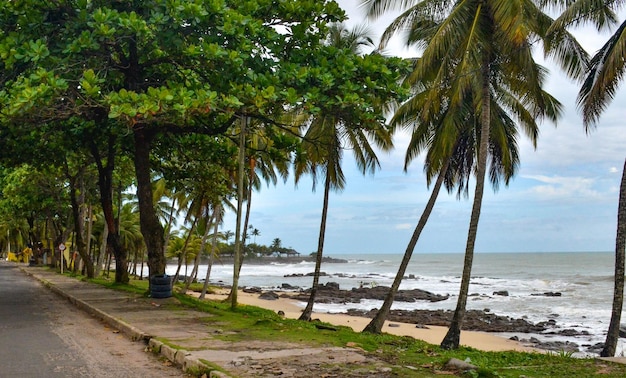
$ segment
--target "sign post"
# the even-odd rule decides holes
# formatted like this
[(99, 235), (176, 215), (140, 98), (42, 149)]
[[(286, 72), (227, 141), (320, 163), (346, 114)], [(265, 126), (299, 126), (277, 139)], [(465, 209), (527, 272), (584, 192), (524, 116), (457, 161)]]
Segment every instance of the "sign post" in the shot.
[(64, 255), (64, 251), (66, 248), (65, 244), (64, 243), (60, 243), (62, 244), (59, 244), (58, 248), (60, 252), (60, 271), (62, 275), (63, 273)]

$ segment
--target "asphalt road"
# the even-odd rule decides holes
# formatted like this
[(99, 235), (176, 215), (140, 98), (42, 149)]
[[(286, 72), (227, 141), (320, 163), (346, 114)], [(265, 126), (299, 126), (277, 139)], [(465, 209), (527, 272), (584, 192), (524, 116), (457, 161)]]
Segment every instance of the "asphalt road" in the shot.
[(0, 261), (0, 378), (9, 377), (62, 377), (66, 378), (83, 377), (187, 377), (180, 370), (146, 351), (143, 343), (131, 341), (121, 334), (79, 310), (19, 270), (15, 264)]

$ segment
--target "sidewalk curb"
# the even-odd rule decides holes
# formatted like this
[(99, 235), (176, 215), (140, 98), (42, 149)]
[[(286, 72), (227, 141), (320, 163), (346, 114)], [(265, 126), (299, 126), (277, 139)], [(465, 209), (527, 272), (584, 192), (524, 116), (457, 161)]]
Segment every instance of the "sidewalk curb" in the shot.
[(186, 350), (173, 348), (156, 339), (154, 335), (151, 335), (119, 319), (104, 312), (84, 301), (75, 297), (59, 288), (55, 284), (36, 274), (22, 267), (18, 268), (27, 275), (37, 280), (53, 292), (66, 299), (75, 306), (89, 315), (102, 321), (121, 332), (133, 341), (142, 341), (149, 347), (151, 351), (164, 357), (177, 366), (185, 373), (203, 371), (209, 372), (202, 377), (215, 378), (228, 378), (231, 376), (219, 371), (210, 370), (210, 367), (199, 360), (192, 357), (190, 352)]

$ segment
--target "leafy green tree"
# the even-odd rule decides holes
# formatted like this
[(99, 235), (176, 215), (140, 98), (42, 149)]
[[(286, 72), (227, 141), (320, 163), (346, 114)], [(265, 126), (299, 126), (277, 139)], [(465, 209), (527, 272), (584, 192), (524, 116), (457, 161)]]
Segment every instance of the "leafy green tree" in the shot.
[[(540, 2), (531, 1), (515, 2), (501, 0), (453, 1), (442, 1), (430, 0), (420, 1), (368, 0), (370, 12), (380, 13), (390, 9), (404, 9), (403, 13), (394, 20), (383, 37), (386, 42), (398, 30), (408, 30), (408, 42), (423, 48), (423, 54), (416, 62), (411, 75), (417, 80), (427, 78), (436, 90), (430, 91), (424, 102), (428, 105), (421, 111), (427, 115), (438, 115), (442, 107), (448, 107), (452, 112), (461, 109), (471, 103), (478, 121), (475, 130), (475, 144), (472, 148), (477, 157), (475, 169), (476, 185), (465, 251), (464, 267), (458, 301), (450, 327), (441, 344), (445, 349), (458, 348), (469, 288), (475, 243), (483, 196), (492, 126), (493, 115), (496, 110), (492, 105), (496, 102), (525, 125), (534, 124), (534, 120), (547, 118), (555, 121), (559, 113), (559, 104), (541, 89), (546, 72), (532, 57), (532, 47), (536, 40), (544, 40), (545, 53), (557, 58), (571, 76), (579, 75), (584, 71), (585, 52), (568, 33), (560, 33), (560, 42), (570, 42), (551, 45), (552, 40), (548, 40), (547, 31), (553, 20), (542, 11)], [(448, 101), (442, 104), (442, 98)]]
[[(578, 0), (564, 3), (569, 5), (555, 22), (553, 29), (557, 30), (573, 25), (577, 25), (587, 22), (591, 22), (600, 30), (618, 25), (615, 32), (591, 59), (589, 67), (578, 96), (578, 104), (582, 112), (584, 125), (587, 132), (596, 127), (602, 113), (609, 105), (613, 99), (626, 71), (626, 19), (618, 26), (619, 21), (615, 12), (626, 3), (624, 0), (605, 1), (601, 2), (586, 0)], [(604, 357), (615, 357), (620, 331), (620, 326), (624, 297), (624, 284), (626, 253), (626, 160), (625, 162), (620, 187), (617, 220), (617, 227), (615, 248), (615, 258), (614, 293), (611, 317), (604, 347), (600, 354)]]
[(67, 226), (71, 215), (66, 211), (69, 207), (69, 194), (64, 182), (56, 178), (63, 175), (58, 168), (38, 169), (28, 165), (22, 165), (21, 167), (13, 169), (3, 177), (2, 197), (0, 199), (0, 215), (7, 219), (11, 219), (16, 223), (21, 223), (20, 218), (27, 226), (26, 242), (32, 247), (45, 238), (44, 230), (48, 229), (53, 232), (55, 245), (65, 241), (72, 229)]
[[(0, 99), (2, 122), (26, 121), (33, 125), (45, 120), (65, 120), (74, 116), (93, 123), (71, 132), (84, 133), (90, 131), (112, 138), (130, 135), (132, 139), (142, 230), (149, 254), (148, 262), (151, 274), (163, 273), (165, 268), (163, 230), (152, 204), (151, 169), (150, 154), (160, 135), (186, 133), (223, 134), (241, 114), (271, 120), (273, 112), (284, 110), (284, 104), (299, 104), (309, 90), (308, 77), (321, 74), (309, 68), (325, 24), (343, 18), (343, 13), (334, 2), (301, 1), (276, 3), (271, 1), (236, 2), (151, 0), (139, 2), (99, 1), (53, 2), (25, 1), (17, 3), (9, 0), (0, 2), (0, 23), (3, 28), (0, 51), (6, 74), (2, 76)], [(105, 208), (109, 230), (116, 236), (114, 227)], [(108, 172), (114, 165), (111, 159), (101, 166)]]

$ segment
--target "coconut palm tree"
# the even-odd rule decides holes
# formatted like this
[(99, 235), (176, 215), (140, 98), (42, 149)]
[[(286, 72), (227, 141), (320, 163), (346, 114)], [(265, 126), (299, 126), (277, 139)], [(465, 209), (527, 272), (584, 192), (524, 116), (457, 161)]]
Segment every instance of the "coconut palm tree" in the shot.
[[(436, 175), (436, 181), (428, 201), (410, 239), (391, 287), (381, 307), (368, 325), (364, 328), (363, 332), (380, 333), (388, 315), (417, 243), (433, 209), (442, 185), (450, 192), (457, 186), (459, 195), (464, 192), (467, 196), (468, 182), (475, 164), (476, 125), (480, 122), (475, 115), (470, 100), (465, 107), (455, 110), (443, 109), (443, 113), (432, 121), (421, 118), (421, 100), (429, 96), (423, 96), (423, 83), (408, 83), (413, 87), (417, 87), (415, 95), (398, 109), (390, 122), (393, 127), (401, 126), (412, 130), (412, 137), (407, 149), (405, 160), (405, 171), (413, 158), (425, 150), (426, 154), (424, 168), (429, 186)], [(516, 124), (498, 104), (493, 104), (495, 110), (492, 125), (490, 143), (491, 168), (490, 180), (495, 189), (502, 179), (507, 186), (519, 164)], [(534, 123), (525, 126), (531, 140), (535, 145), (538, 132), (538, 125)]]
[(261, 235), (260, 231), (256, 228), (255, 228), (251, 225), (250, 227), (252, 228), (251, 235), (255, 237), (254, 238), (253, 243), (256, 243), (256, 237)]
[[(358, 166), (364, 172), (373, 172), (379, 164), (370, 140), (383, 150), (387, 150), (392, 147), (391, 134), (384, 124), (379, 123), (369, 128), (362, 128), (359, 124), (354, 124), (354, 120), (341, 117), (340, 109), (324, 111), (313, 118), (305, 133), (299, 156), (296, 159), (296, 184), (303, 173), (311, 173), (314, 181), (314, 189), (318, 171), (322, 171), (324, 178), (324, 189), (322, 210), (316, 255), (316, 262), (311, 290), (308, 302), (299, 319), (309, 321), (311, 317), (318, 286), (323, 252), (330, 191), (343, 189), (345, 185), (345, 179), (341, 164), (344, 147), (352, 150)], [(363, 47), (373, 46), (372, 40), (369, 36), (367, 29), (360, 27), (348, 31), (343, 24), (335, 24), (330, 27), (327, 43), (341, 51), (357, 55)], [(380, 104), (383, 109), (385, 104)]]
[[(552, 19), (542, 11), (540, 1), (479, 0), (453, 1), (437, 0), (409, 1), (387, 0), (365, 0), (370, 15), (378, 15), (390, 9), (404, 10), (386, 30), (382, 38), (383, 45), (398, 31), (404, 30), (407, 44), (424, 49), (421, 58), (417, 60), (409, 79), (417, 81), (427, 78), (434, 89), (426, 94), (422, 111), (427, 119), (440, 114), (442, 107), (455, 111), (471, 103), (476, 119), (474, 144), (468, 151), (476, 154), (475, 172), (476, 184), (465, 251), (464, 266), (457, 304), (449, 329), (441, 344), (446, 349), (458, 348), (468, 295), (475, 245), (484, 189), (492, 127), (497, 104), (522, 123), (522, 127), (544, 118), (555, 121), (559, 114), (559, 103), (542, 90), (546, 70), (536, 63), (532, 55), (532, 48), (535, 42), (546, 38)], [(567, 41), (556, 46), (544, 42), (545, 52), (558, 59), (571, 76), (580, 75), (584, 70), (585, 52), (570, 34), (561, 33), (559, 42)]]
[[(578, 95), (578, 104), (582, 112), (584, 127), (587, 132), (596, 127), (602, 113), (609, 105), (614, 96), (626, 70), (626, 19), (617, 28), (614, 33), (591, 60), (586, 77)], [(600, 356), (607, 357), (615, 356), (620, 332), (620, 326), (624, 297), (624, 282), (626, 254), (626, 160), (625, 160), (620, 187), (618, 207), (615, 258), (614, 292), (611, 317), (604, 347)], [(600, 30), (617, 25), (619, 21), (615, 11), (626, 2), (622, 0), (617, 0), (600, 2), (587, 0), (577, 0), (570, 4), (555, 22), (554, 28), (558, 29), (573, 25), (578, 25), (584, 22), (592, 22)]]

